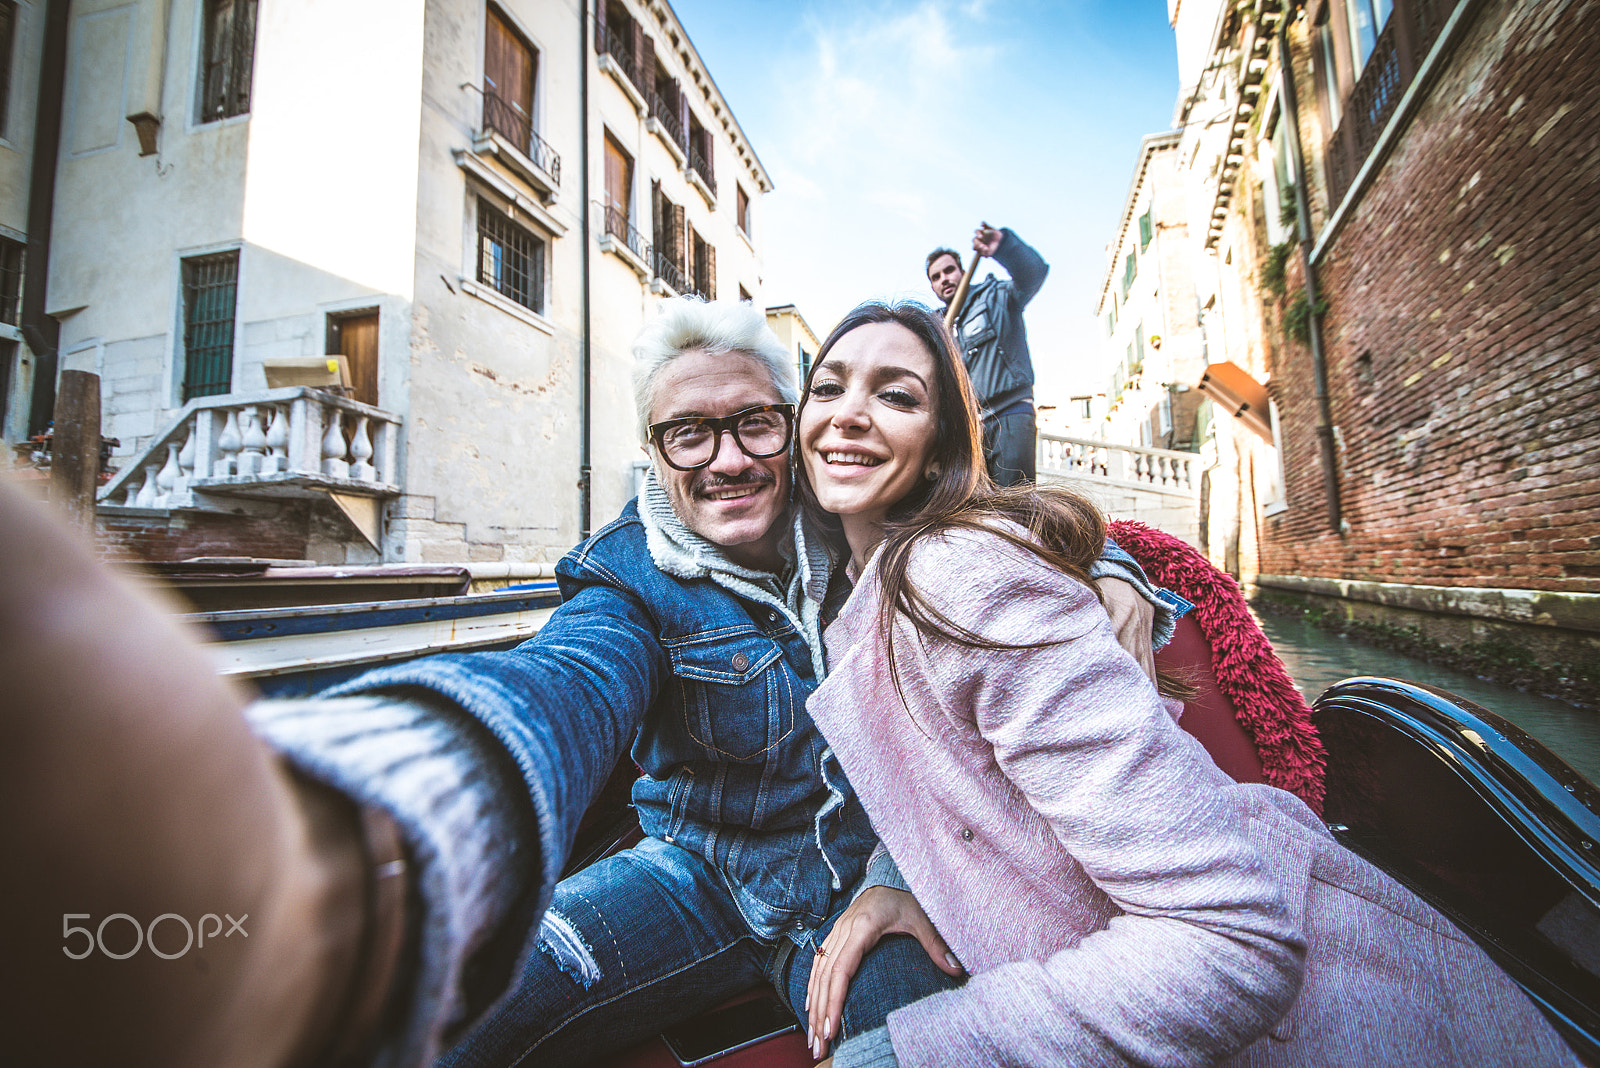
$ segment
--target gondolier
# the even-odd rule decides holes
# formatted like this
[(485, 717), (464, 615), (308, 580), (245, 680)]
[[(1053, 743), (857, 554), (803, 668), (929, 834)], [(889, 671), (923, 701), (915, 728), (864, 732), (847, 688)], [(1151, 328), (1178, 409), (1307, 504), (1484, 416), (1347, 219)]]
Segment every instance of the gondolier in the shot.
[[(995, 229), (985, 222), (976, 229), (973, 240), (974, 258), (964, 277), (961, 255), (950, 248), (937, 248), (926, 257), (926, 273), (935, 295), (945, 307), (947, 323), (956, 337), (982, 408), (985, 456), (989, 474), (1002, 486), (1036, 481), (1036, 423), (1033, 399), (1034, 376), (1023, 313), (1044, 282), (1050, 268), (1038, 253), (1007, 228)], [(1008, 280), (991, 274), (965, 292), (965, 301), (960, 299), (963, 281), (970, 282), (980, 257), (992, 257), (1011, 274)]]

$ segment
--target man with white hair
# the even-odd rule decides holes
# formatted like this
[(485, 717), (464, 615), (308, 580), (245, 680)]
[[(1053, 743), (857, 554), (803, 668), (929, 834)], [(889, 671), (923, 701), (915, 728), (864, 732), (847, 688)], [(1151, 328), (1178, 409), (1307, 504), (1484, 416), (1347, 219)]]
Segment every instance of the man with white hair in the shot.
[[(403, 696), (490, 733), (505, 746), (533, 804), (536, 832), (515, 862), (526, 873), (482, 892), (502, 897), (498, 919), (474, 936), (482, 947), (460, 977), (462, 1002), (491, 974), (517, 966), (517, 949), (530, 944), (506, 998), (443, 1058), (447, 1065), (573, 1064), (634, 1043), (766, 979), (801, 1012), (812, 954), (860, 881), (876, 839), (859, 802), (804, 706), (824, 673), (821, 627), (849, 591), (820, 542), (810, 539), (790, 501), (789, 449), (798, 390), (790, 356), (752, 305), (669, 299), (635, 344), (639, 430), (655, 462), (640, 495), (618, 518), (568, 554), (556, 568), (564, 603), (535, 638), (511, 652), (432, 657), (368, 673), (335, 693), (350, 698), (348, 730), (358, 740), (375, 711), (368, 695)], [(959, 970), (902, 936), (865, 961), (847, 1016), (851, 1031), (878, 1027), (891, 1009), (952, 984)], [(559, 881), (550, 900), (543, 897), (566, 861), (578, 820), (629, 745), (640, 774), (631, 791), (645, 837), (640, 843)], [(253, 713), (259, 729), (293, 756), (308, 748), (292, 704), (263, 702)], [(320, 702), (317, 731), (328, 734), (328, 702)], [(318, 761), (336, 766), (318, 742)]]

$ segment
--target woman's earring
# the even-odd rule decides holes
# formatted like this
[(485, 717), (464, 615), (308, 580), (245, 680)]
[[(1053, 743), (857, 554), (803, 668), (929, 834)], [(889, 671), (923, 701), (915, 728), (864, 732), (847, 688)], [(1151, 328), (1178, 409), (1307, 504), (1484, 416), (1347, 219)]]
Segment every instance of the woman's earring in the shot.
[(925, 477), (930, 483), (938, 480), (940, 473), (938, 466), (934, 465), (929, 467), (925, 473)]

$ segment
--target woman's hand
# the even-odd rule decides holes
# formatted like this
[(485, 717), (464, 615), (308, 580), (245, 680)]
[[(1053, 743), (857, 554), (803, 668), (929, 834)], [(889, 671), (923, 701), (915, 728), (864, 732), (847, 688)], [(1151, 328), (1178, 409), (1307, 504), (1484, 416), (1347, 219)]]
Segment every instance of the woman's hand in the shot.
[(960, 965), (912, 894), (885, 886), (873, 886), (862, 892), (840, 917), (820, 947), (809, 977), (806, 1005), (812, 1054), (821, 1058), (839, 1032), (843, 1006), (849, 985), (865, 954), (887, 934), (904, 933), (917, 938), (938, 968), (955, 977), (963, 973)]

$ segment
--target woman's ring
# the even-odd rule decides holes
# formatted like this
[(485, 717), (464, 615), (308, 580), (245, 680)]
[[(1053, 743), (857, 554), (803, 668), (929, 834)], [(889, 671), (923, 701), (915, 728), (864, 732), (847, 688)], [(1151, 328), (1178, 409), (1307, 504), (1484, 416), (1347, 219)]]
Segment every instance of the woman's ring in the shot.
[(824, 957), (827, 955), (825, 947), (819, 945), (816, 952), (819, 957)]

